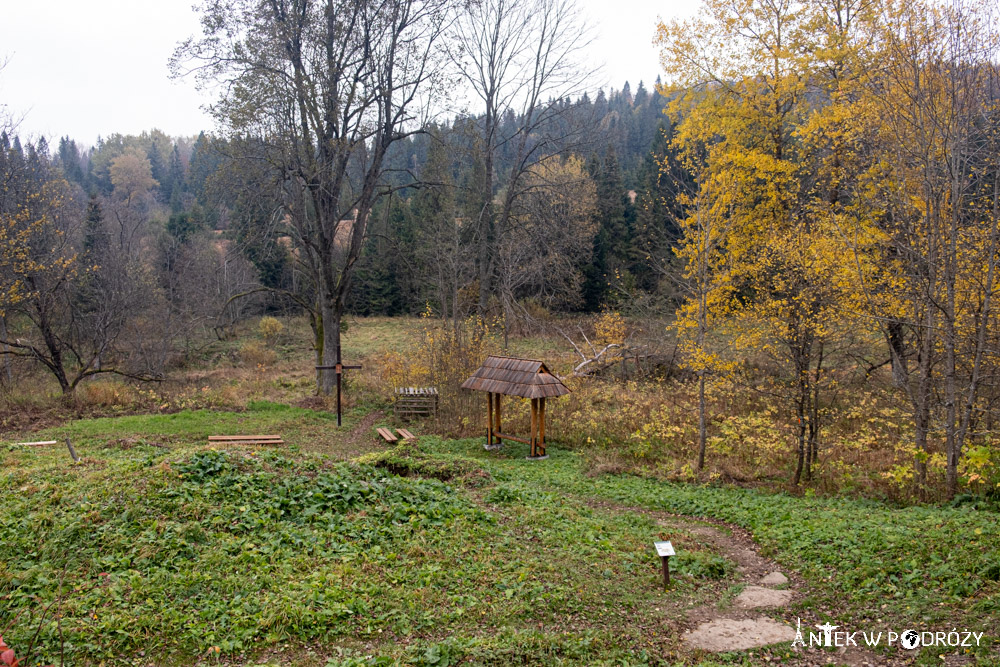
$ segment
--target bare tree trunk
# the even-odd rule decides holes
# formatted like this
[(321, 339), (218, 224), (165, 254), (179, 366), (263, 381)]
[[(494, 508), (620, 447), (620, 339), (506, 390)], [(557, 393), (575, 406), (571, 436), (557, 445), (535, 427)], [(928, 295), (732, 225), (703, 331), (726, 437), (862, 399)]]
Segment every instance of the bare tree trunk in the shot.
[(903, 324), (897, 320), (891, 320), (886, 326), (886, 335), (890, 354), (893, 385), (900, 390), (908, 387), (908, 370), (906, 360), (905, 342)]
[(492, 112), (488, 108), (486, 122), (487, 147), (485, 147), (484, 164), (485, 173), (483, 195), (484, 199), (479, 228), (478, 266), (479, 288), (479, 296), (477, 308), (478, 315), (485, 320), (492, 288), (495, 226), (493, 200), (493, 186), (494, 172), (493, 153), (495, 148), (492, 144), (496, 130)]
[(446, 326), (448, 319), (448, 308), (449, 286), (445, 276), (444, 263), (439, 261), (437, 267), (437, 290), (441, 308), (441, 314), (442, 326)]
[(958, 395), (957, 360), (956, 303), (956, 279), (958, 243), (958, 221), (957, 202), (953, 202), (950, 227), (943, 274), (946, 290), (943, 318), (944, 318), (944, 346), (945, 422), (946, 482), (949, 496), (954, 495), (954, 490), (957, 486), (957, 426)]
[[(705, 396), (706, 370), (703, 366), (704, 362), (703, 358), (698, 372), (699, 382), (699, 427), (698, 458), (697, 470), (701, 471), (704, 467), (707, 445), (707, 408)], [(699, 287), (698, 344), (699, 352), (704, 358), (704, 348), (707, 326), (707, 314), (706, 287), (705, 282), (707, 278), (704, 258), (703, 257), (701, 274), (701, 283)], [(705, 246), (702, 250), (703, 254), (707, 252), (707, 238)]]
[(64, 366), (63, 355), (63, 348), (52, 328), (49, 315), (41, 301), (36, 311), (38, 316), (37, 325), (49, 354), (49, 359), (45, 361), (50, 370), (56, 377), (63, 395), (68, 396), (73, 393), (74, 385), (70, 383)]
[(451, 219), (449, 228), (452, 234), (451, 243), (450, 272), (452, 312), (452, 322), (455, 344), (459, 344), (460, 327), (459, 322), (459, 305), (462, 258), (461, 230), (455, 222)]
[[(310, 311), (310, 322), (313, 333), (313, 339), (315, 366), (319, 366), (323, 365), (324, 351), (324, 330), (322, 318), (317, 316), (315, 312)], [(315, 372), (316, 386), (318, 391), (322, 391), (323, 371), (317, 368)]]
[(798, 485), (804, 476), (807, 480), (811, 478), (811, 457), (808, 448), (809, 410), (812, 394), (810, 379), (812, 338), (802, 331), (803, 326), (798, 316), (794, 316), (789, 327), (789, 347), (796, 375), (797, 391), (796, 403), (797, 429), (797, 464), (793, 484)]
[(706, 416), (707, 410), (705, 394), (705, 385), (706, 381), (704, 368), (699, 371), (699, 449), (697, 469), (702, 470), (704, 466), (705, 460), (707, 441), (707, 421)]
[(800, 483), (806, 463), (806, 418), (804, 406), (801, 399), (796, 402), (797, 426), (797, 463), (792, 484), (797, 486)]
[[(8, 346), (5, 342), (2, 347), (2, 355), (4, 363), (4, 382), (7, 387), (13, 388), (13, 379), (12, 370)], [(6, 325), (5, 316), (0, 314), (0, 340), (6, 340), (8, 336)]]
[[(808, 460), (811, 465), (815, 465), (818, 461), (819, 438), (820, 428), (819, 407), (820, 383), (822, 376), (822, 369), (824, 358), (824, 346), (822, 341), (819, 341), (817, 352), (818, 356), (813, 378), (809, 422), (809, 455)], [(811, 467), (810, 469), (810, 479), (811, 477)]]
[[(325, 303), (323, 313), (324, 324), (323, 331), (324, 335), (323, 356), (323, 366), (333, 366), (340, 361), (336, 357), (340, 342), (340, 312), (331, 304)], [(327, 395), (331, 394), (334, 388), (336, 380), (336, 371), (330, 368), (323, 370), (322, 379), (322, 392)]]
[[(699, 251), (698, 292), (699, 303), (697, 341), (698, 349), (701, 356), (699, 372), (699, 414), (698, 471), (702, 470), (704, 466), (707, 444), (707, 407), (705, 398), (706, 368), (704, 368), (705, 358), (705, 345), (708, 326), (708, 310), (707, 295), (709, 287), (709, 275), (708, 256), (711, 240), (711, 219), (703, 214), (701, 196), (697, 200), (697, 218), (701, 236), (701, 247)], [(699, 173), (698, 184), (700, 190), (702, 183), (701, 174)]]
[(930, 427), (930, 420), (932, 393), (932, 362), (935, 320), (931, 304), (927, 304), (927, 311), (924, 323), (918, 368), (918, 384), (914, 402), (915, 414), (915, 446), (917, 451), (914, 462), (915, 480), (919, 496), (924, 497), (927, 469), (926, 458), (929, 452), (928, 438)]

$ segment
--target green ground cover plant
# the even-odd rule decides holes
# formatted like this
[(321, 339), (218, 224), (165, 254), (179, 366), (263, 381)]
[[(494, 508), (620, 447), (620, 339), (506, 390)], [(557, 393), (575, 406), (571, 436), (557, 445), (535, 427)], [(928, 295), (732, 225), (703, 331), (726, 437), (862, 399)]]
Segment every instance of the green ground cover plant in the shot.
[[(81, 460), (74, 464), (62, 448), (2, 448), (0, 511), (0, 625), (10, 646), (33, 646), (33, 664), (86, 662), (184, 664), (216, 658), (239, 664), (274, 646), (318, 646), (325, 659), (379, 654), (406, 664), (443, 664), (433, 656), (494, 655), (496, 663), (511, 664), (532, 656), (531, 662), (621, 663), (645, 652), (656, 663), (677, 652), (677, 637), (665, 631), (671, 619), (654, 610), (663, 596), (656, 586), (658, 570), (649, 553), (649, 536), (657, 533), (655, 522), (640, 514), (599, 512), (546, 491), (494, 483), (473, 458), (441, 453), (435, 472), (450, 467), (463, 473), (449, 482), (420, 474), (432, 456), (418, 456), (403, 477), (371, 464), (340, 462), (321, 454), (230, 448), (224, 451), (197, 444), (149, 445), (173, 423), (194, 440), (210, 427), (202, 414), (153, 416), (109, 431), (111, 447), (97, 436), (108, 424), (79, 421), (46, 434), (76, 436)], [(677, 562), (677, 588), (686, 599), (710, 598), (731, 569), (717, 554), (693, 552)], [(267, 408), (242, 414), (255, 429), (287, 411)], [(214, 428), (242, 417), (223, 414)], [(124, 432), (131, 433), (128, 447), (121, 444)], [(291, 662), (312, 664), (301, 656)]]
[(960, 621), (970, 627), (979, 627), (994, 635), (1000, 626), (1000, 534), (997, 514), (988, 504), (984, 510), (973, 503), (960, 503), (955, 506), (898, 506), (865, 499), (804, 497), (732, 487), (665, 482), (631, 475), (585, 476), (585, 461), (581, 455), (552, 447), (545, 466), (526, 466), (515, 458), (499, 458), (481, 454), (476, 441), (440, 442), (439, 446), (449, 452), (491, 459), (486, 467), (498, 482), (516, 484), (515, 488), (569, 495), (583, 502), (599, 497), (627, 507), (635, 507), (724, 521), (748, 529), (767, 554), (806, 577), (813, 584), (806, 608), (837, 610), (832, 619), (857, 622), (876, 618), (916, 624), (937, 624)]
[[(976, 628), (995, 638), (998, 614), (996, 514), (973, 505), (898, 507), (872, 501), (794, 496), (718, 486), (669, 483), (630, 475), (592, 475), (584, 456), (554, 446), (543, 464), (525, 462), (517, 445), (488, 454), (477, 440), (422, 439), (420, 443), (381, 450), (346, 462), (338, 459), (342, 445), (323, 450), (328, 414), (262, 402), (241, 413), (200, 412), (76, 421), (37, 435), (74, 438), (82, 460), (74, 465), (63, 448), (0, 447), (0, 581), (0, 627), (11, 646), (35, 645), (37, 660), (126, 664), (187, 664), (217, 660), (238, 664), (457, 664), (691, 664), (693, 657), (678, 642), (684, 609), (729, 599), (738, 588), (733, 561), (693, 533), (662, 527), (656, 516), (692, 515), (746, 527), (768, 555), (808, 584), (803, 601), (778, 615), (793, 623), (796, 615), (856, 625)], [(285, 450), (207, 447), (205, 434), (232, 431), (293, 433)], [(659, 570), (649, 544), (662, 537), (678, 545), (671, 595), (658, 591)], [(758, 664), (746, 651), (703, 664)], [(786, 645), (766, 652), (775, 661), (794, 658)], [(981, 664), (989, 664), (991, 647), (982, 648)]]

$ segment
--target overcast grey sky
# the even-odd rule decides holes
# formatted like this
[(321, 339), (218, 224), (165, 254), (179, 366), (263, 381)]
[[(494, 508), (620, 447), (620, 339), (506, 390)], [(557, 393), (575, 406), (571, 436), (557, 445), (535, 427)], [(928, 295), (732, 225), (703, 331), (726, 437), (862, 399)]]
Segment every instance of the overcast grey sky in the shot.
[[(207, 101), (189, 80), (173, 81), (168, 78), (167, 61), (178, 41), (199, 31), (198, 20), (189, 0), (89, 0), (47, 0), (43, 2), (7, 2), (0, 28), (0, 57), (9, 61), (0, 75), (0, 104), (6, 104), (10, 113), (23, 118), (19, 130), (22, 135), (52, 139), (67, 135), (84, 145), (92, 145), (99, 135), (138, 133), (156, 127), (173, 136), (185, 136), (212, 129), (212, 120), (200, 109)], [(697, 0), (578, 0), (596, 35), (590, 52), (594, 63), (603, 64), (602, 80), (594, 84), (620, 88), (627, 79), (634, 89), (641, 79), (649, 86), (658, 74), (657, 52), (652, 43), (658, 15), (666, 19), (693, 10)]]

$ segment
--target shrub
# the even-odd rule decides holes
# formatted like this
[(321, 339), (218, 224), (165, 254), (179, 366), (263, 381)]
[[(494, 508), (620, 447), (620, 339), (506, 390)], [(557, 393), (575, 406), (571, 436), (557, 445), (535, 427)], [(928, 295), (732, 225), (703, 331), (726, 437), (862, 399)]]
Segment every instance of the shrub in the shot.
[(102, 381), (89, 381), (81, 385), (77, 391), (75, 397), (77, 404), (81, 406), (117, 409), (133, 409), (148, 408), (157, 404), (159, 398), (155, 390), (136, 387), (114, 381), (104, 380)]
[(93, 382), (82, 385), (78, 399), (86, 405), (108, 407), (123, 407), (132, 403), (134, 398), (128, 387), (112, 382)]
[(530, 298), (523, 301), (521, 305), (528, 317), (537, 321), (546, 321), (551, 320), (552, 316), (548, 308), (544, 305), (536, 298)]
[(284, 331), (284, 326), (277, 318), (266, 316), (260, 319), (258, 326), (258, 332), (268, 345), (272, 345), (276, 344), (279, 337)]
[(595, 332), (596, 342), (603, 345), (612, 344), (622, 345), (626, 338), (626, 324), (621, 314), (616, 311), (605, 310), (599, 317), (595, 323)]
[[(477, 392), (460, 391), (459, 387), (479, 366), (487, 355), (502, 353), (501, 327), (498, 322), (487, 322), (473, 316), (455, 326), (442, 324), (425, 316), (423, 330), (417, 343), (409, 350), (388, 352), (374, 356), (372, 366), (378, 369), (378, 385), (385, 401), (391, 400), (393, 388), (409, 386), (434, 386), (440, 390), (439, 421), (443, 431), (453, 435), (468, 435), (468, 414), (478, 414), (486, 397)], [(511, 407), (510, 416), (515, 416), (520, 407), (517, 402), (508, 402)]]
[(275, 363), (277, 359), (277, 353), (259, 341), (247, 341), (240, 346), (240, 358), (245, 365), (258, 367), (265, 366), (269, 366)]

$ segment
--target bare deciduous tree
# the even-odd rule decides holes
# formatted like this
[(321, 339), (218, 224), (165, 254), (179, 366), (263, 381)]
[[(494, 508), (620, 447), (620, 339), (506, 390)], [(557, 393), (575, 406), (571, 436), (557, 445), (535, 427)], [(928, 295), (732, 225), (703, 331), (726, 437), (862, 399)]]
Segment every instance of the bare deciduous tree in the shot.
[(4, 136), (0, 144), (0, 180), (6, 185), (0, 192), (0, 313), (8, 318), (0, 340), (0, 355), (22, 357), (45, 367), (55, 378), (64, 394), (71, 394), (84, 379), (101, 374), (113, 374), (140, 379), (154, 379), (157, 374), (131, 364), (121, 345), (130, 323), (142, 305), (145, 284), (132, 257), (124, 253), (99, 232), (101, 220), (88, 218), (87, 230), (83, 230), (81, 208), (71, 187), (50, 163), (46, 151), (29, 144), (24, 151), (17, 142), (10, 146)]
[[(583, 92), (587, 73), (580, 65), (581, 53), (590, 41), (588, 30), (579, 22), (577, 6), (570, 0), (483, 0), (472, 4), (457, 22), (450, 53), (461, 77), (480, 104), (483, 116), (478, 125), (478, 147), (484, 175), (476, 233), (480, 315), (485, 314), (497, 277), (499, 253), (511, 228), (517, 224), (516, 209), (520, 198), (527, 192), (526, 177), (532, 165), (547, 156), (565, 152), (582, 138), (582, 124), (560, 122), (572, 108), (567, 99)], [(501, 151), (512, 157), (506, 174), (498, 174), (498, 159)]]
[(579, 157), (569, 157), (564, 161), (555, 156), (535, 165), (524, 180), (525, 194), (521, 198), (516, 212), (517, 224), (501, 239), (497, 249), (497, 293), (506, 319), (526, 314), (518, 301), (528, 298), (547, 308), (565, 308), (578, 306), (583, 276), (579, 268), (590, 258), (597, 226), (594, 221), (596, 209), (596, 188)]
[[(308, 266), (317, 287), (316, 354), (318, 365), (334, 365), (340, 340), (340, 325), (354, 267), (362, 251), (371, 209), (382, 193), (383, 161), (391, 144), (419, 129), (422, 94), (438, 75), (436, 50), (451, 16), (449, 0), (216, 0), (201, 6), (203, 37), (186, 41), (177, 50), (171, 65), (178, 76), (193, 70), (208, 87), (221, 83), (222, 93), (212, 112), (232, 139), (256, 139), (244, 145), (260, 147), (260, 151), (243, 157), (269, 161), (283, 176), (286, 208), (299, 258)], [(318, 374), (319, 389), (329, 394), (336, 378), (331, 370)]]

